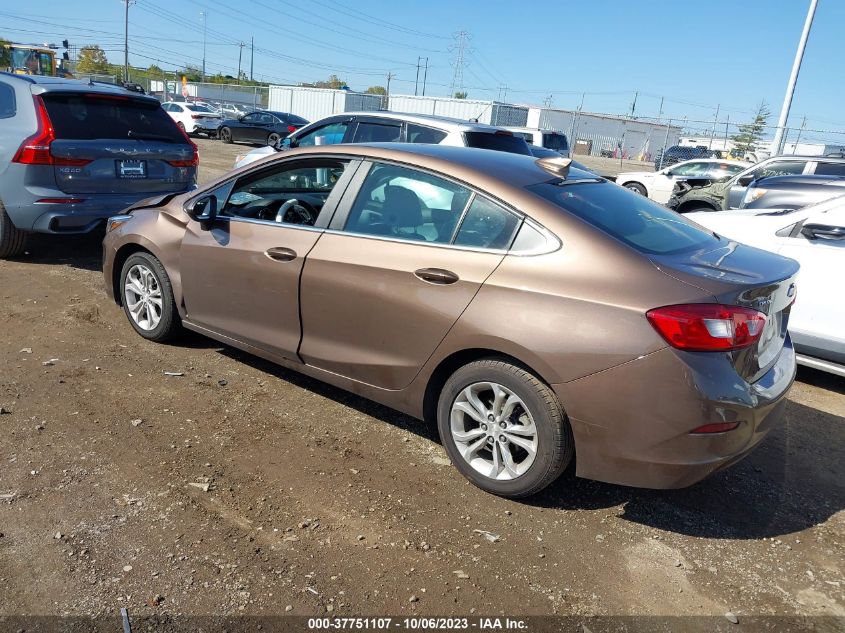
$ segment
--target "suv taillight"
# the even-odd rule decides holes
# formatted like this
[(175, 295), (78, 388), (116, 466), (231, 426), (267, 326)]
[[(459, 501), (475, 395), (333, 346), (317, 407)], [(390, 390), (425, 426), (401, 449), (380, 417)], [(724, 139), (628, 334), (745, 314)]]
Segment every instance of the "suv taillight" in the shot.
[(183, 161), (176, 160), (166, 161), (171, 165), (175, 167), (197, 167), (199, 164), (199, 158), (198, 147), (190, 138), (184, 129), (177, 125), (171, 118), (171, 123), (178, 129), (188, 144), (192, 147), (193, 155), (191, 159)]
[(37, 128), (35, 133), (24, 140), (13, 157), (12, 162), (33, 165), (52, 165), (83, 166), (93, 161), (86, 159), (79, 159), (56, 157), (52, 155), (50, 146), (55, 139), (55, 133), (44, 103), (42, 98), (37, 95), (33, 97), (36, 115)]
[(730, 351), (748, 347), (756, 343), (762, 334), (767, 318), (765, 314), (749, 308), (717, 304), (686, 304), (662, 307), (648, 311), (646, 315), (650, 323), (665, 340), (675, 348), (690, 351)]

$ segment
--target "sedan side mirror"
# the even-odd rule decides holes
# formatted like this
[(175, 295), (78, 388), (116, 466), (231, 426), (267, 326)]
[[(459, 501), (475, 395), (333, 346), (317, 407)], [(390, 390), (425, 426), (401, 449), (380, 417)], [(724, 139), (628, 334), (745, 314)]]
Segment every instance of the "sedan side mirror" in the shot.
[(819, 224), (805, 224), (801, 230), (801, 234), (808, 239), (836, 241), (845, 240), (845, 227)]
[(746, 187), (755, 180), (755, 176), (751, 174), (742, 176), (737, 179), (737, 183), (741, 186)]
[(190, 217), (199, 223), (202, 230), (209, 230), (216, 219), (217, 215), (217, 198), (213, 195), (208, 195), (197, 199), (190, 204), (186, 211)]

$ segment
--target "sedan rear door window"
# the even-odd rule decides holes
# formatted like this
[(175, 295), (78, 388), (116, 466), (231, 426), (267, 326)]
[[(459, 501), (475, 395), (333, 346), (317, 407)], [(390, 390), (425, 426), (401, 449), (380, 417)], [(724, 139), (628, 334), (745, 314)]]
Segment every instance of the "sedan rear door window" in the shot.
[(415, 241), (448, 244), (471, 196), (470, 189), (424, 172), (393, 165), (374, 165), (363, 183), (347, 219), (344, 230), (350, 232), (396, 238)]
[(401, 125), (391, 125), (372, 122), (359, 122), (353, 140), (354, 143), (383, 142), (399, 142), (401, 133)]

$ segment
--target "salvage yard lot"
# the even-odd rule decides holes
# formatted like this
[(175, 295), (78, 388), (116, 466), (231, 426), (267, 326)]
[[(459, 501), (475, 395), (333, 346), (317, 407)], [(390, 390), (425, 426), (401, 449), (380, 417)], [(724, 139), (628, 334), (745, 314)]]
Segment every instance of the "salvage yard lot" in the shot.
[[(123, 605), (135, 614), (469, 614), (624, 614), (723, 615), (788, 614), (845, 616), (845, 459), (845, 380), (801, 368), (787, 408), (786, 423), (743, 463), (681, 491), (644, 491), (580, 480), (568, 473), (540, 496), (520, 503), (487, 495), (469, 484), (449, 464), (432, 428), (395, 412), (192, 334), (167, 347), (142, 340), (103, 293), (97, 238), (35, 240), (30, 255), (0, 263), (0, 453), (0, 614), (113, 614)], [(200, 140), (202, 182), (222, 174), (247, 147)]]

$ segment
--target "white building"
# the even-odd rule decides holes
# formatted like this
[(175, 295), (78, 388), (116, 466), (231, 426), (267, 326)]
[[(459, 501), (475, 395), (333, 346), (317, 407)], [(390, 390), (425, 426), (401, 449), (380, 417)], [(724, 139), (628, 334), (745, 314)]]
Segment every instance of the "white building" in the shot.
[(574, 153), (598, 156), (613, 156), (639, 160), (651, 160), (660, 149), (678, 144), (682, 128), (678, 126), (626, 117), (538, 107), (530, 107), (527, 122), (528, 127), (560, 131), (567, 135)]
[(431, 115), (448, 117), (499, 126), (525, 126), (528, 115), (528, 106), (516, 106), (496, 101), (491, 101), (429, 96), (403, 95), (390, 95), (388, 102), (388, 111)]
[(312, 122), (331, 115), (345, 112), (362, 111), (369, 111), (382, 109), (382, 96), (380, 95), (342, 90), (292, 86), (270, 85), (267, 109), (291, 113), (304, 118)]

